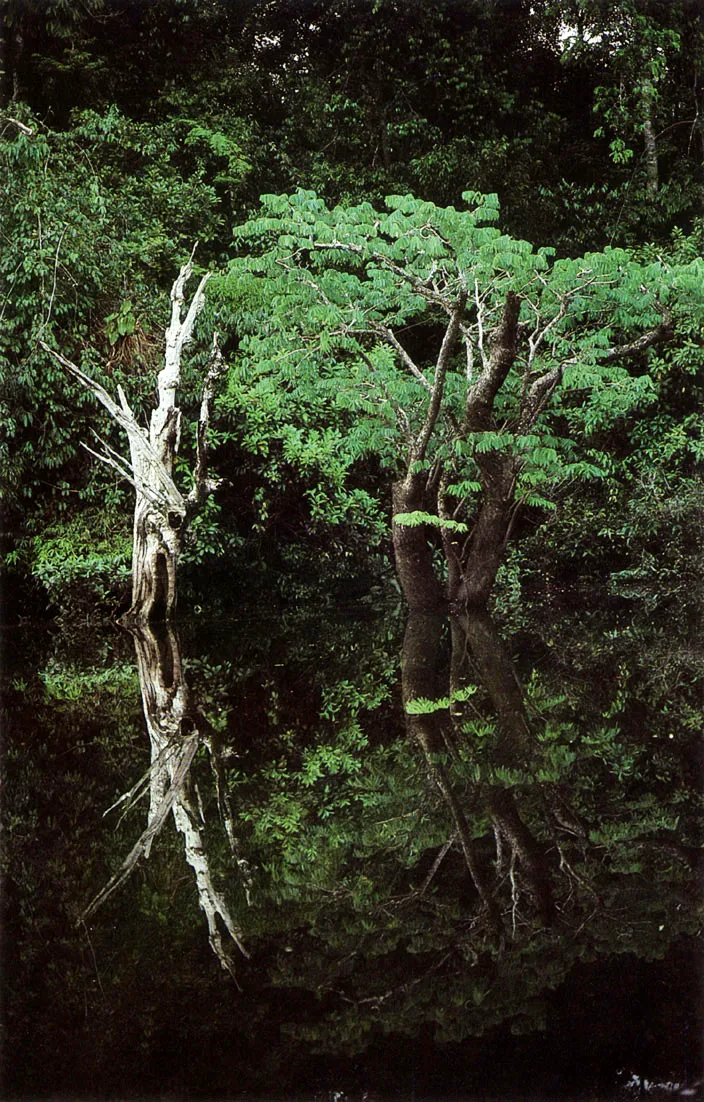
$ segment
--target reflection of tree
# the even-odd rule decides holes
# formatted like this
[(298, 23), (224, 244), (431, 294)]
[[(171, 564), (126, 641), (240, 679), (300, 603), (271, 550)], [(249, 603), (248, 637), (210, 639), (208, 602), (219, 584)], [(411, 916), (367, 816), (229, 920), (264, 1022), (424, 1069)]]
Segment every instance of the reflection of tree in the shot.
[[(346, 830), (330, 822), (327, 844), (338, 852), (334, 878), (294, 877), (285, 867), (274, 886), (278, 906), (291, 906), (293, 952), (277, 957), (273, 979), (284, 988), (308, 988), (324, 999), (325, 1014), (296, 1027), (302, 1036), (324, 1049), (358, 1051), (378, 1031), (413, 1035), (432, 1024), (438, 1039), (450, 1041), (484, 1034), (508, 1021), (516, 1033), (544, 1028), (552, 992), (562, 984), (574, 966), (628, 953), (646, 960), (659, 958), (682, 933), (696, 934), (701, 914), (686, 863), (665, 853), (657, 836), (638, 837), (632, 841), (594, 831), (591, 840), (559, 825), (538, 788), (521, 785), (522, 810), (543, 849), (551, 874), (555, 912), (551, 925), (544, 925), (529, 890), (520, 888), (521, 855), (492, 848), (491, 824), (474, 791), (451, 766), (447, 771), (458, 803), (465, 811), (470, 842), (483, 873), (482, 890), (501, 923), (502, 937), (498, 943), (486, 919), (487, 906), (472, 874), (476, 891), (468, 891), (465, 852), (441, 788), (442, 801), (433, 810), (418, 792), (410, 808), (423, 807), (415, 822), (430, 840), (426, 819), (433, 817), (435, 842), (416, 852), (414, 830), (404, 831), (401, 808), (395, 809), (399, 827), (393, 835), (384, 821), (392, 809), (364, 799), (373, 809), (342, 858), (339, 853)], [(297, 845), (304, 855), (314, 833), (302, 832)], [(321, 842), (315, 866), (324, 868), (330, 860)], [(604, 815), (615, 822), (617, 810), (603, 802)], [(388, 789), (396, 787), (399, 778), (388, 775)], [(620, 823), (624, 834), (639, 823)], [(294, 862), (292, 841), (288, 856), (289, 871)]]
[[(681, 1067), (685, 1029), (691, 1030), (690, 1051), (697, 1048), (693, 940), (702, 920), (689, 864), (700, 858), (696, 820), (699, 799), (669, 740), (655, 757), (649, 734), (633, 763), (634, 745), (582, 721), (572, 702), (551, 705), (545, 690), (528, 681), (527, 708), (534, 753), (519, 769), (496, 766), (496, 717), (487, 693), (469, 691), (476, 667), (456, 673), (466, 695), (430, 713), (439, 742), (429, 760), (399, 722), (397, 662), (399, 633), (388, 634), (395, 605), (365, 619), (323, 617), (311, 599), (289, 616), (208, 628), (208, 659), (189, 662), (187, 694), (175, 642), (166, 632), (139, 640), (139, 664), (156, 768), (121, 803), (128, 806), (154, 785), (147, 841), (155, 837), (156, 811), (179, 785), (179, 771), (196, 745), (202, 747), (186, 777), (184, 797), (208, 855), (213, 886), (223, 855), (211, 830), (217, 791), (197, 770), (218, 769), (222, 815), (257, 870), (246, 926), (248, 947), (257, 944), (256, 969), (237, 968), (248, 997), (234, 1005), (199, 951), (209, 954), (187, 884), (177, 913), (168, 910), (177, 878), (151, 874), (137, 892), (122, 891), (110, 909), (120, 932), (104, 920), (71, 937), (83, 948), (89, 981), (95, 971), (102, 987), (85, 985), (84, 964), (72, 965), (57, 938), (58, 899), (69, 894), (71, 920), (109, 858), (116, 869), (132, 842), (95, 831), (96, 818), (114, 790), (116, 767), (131, 769), (143, 729), (136, 713), (133, 663), (107, 670), (53, 661), (43, 679), (64, 717), (44, 761), (36, 738), (5, 786), (13, 805), (13, 864), (29, 903), (14, 921), (24, 924), (11, 987), (23, 1017), (13, 1028), (49, 1059), (66, 1052), (60, 1084), (72, 1097), (76, 1023), (83, 1023), (84, 1081), (118, 1062), (147, 1076), (162, 1036), (168, 1035), (176, 1052), (192, 1043), (203, 1055), (195, 1091), (208, 1089), (211, 1053), (248, 1051), (250, 1089), (264, 1092), (295, 1073), (296, 1060), (312, 1049), (335, 1051), (335, 1066), (385, 1033), (404, 1035), (421, 1063), (431, 1041), (462, 1041), (462, 1053), (487, 1052), (509, 1065), (525, 1041), (509, 1035), (549, 1027), (545, 1038), (531, 1037), (529, 1047), (578, 1077), (580, 1090), (620, 1030), (620, 1047), (604, 1068), (626, 1066), (639, 1036), (659, 1071)], [(541, 922), (520, 857), (495, 827), (486, 802), (492, 788), (511, 791), (522, 820), (541, 847), (550, 874), (555, 913), (549, 926)], [(467, 864), (455, 820), (429, 765), (439, 765), (448, 781), (504, 933), (496, 940)], [(451, 651), (446, 628), (432, 659), (437, 697), (447, 693)], [(36, 723), (45, 732), (59, 719), (35, 696), (31, 722), (23, 711), (16, 747)], [(229, 698), (238, 704), (227, 725), (238, 757), (216, 743)], [(430, 625), (419, 622), (415, 656), (423, 658)], [(487, 1064), (484, 1076), (463, 1082), (469, 1089), (496, 1082)], [(221, 915), (215, 915), (224, 949), (234, 946)], [(378, 1069), (373, 1046), (358, 1066)], [(65, 773), (67, 748), (73, 744), (72, 779)], [(578, 1094), (567, 1077), (564, 1098)], [(433, 1049), (436, 1064), (446, 1061), (443, 1049)], [(90, 748), (98, 722), (101, 743)], [(86, 649), (95, 662), (94, 636)]]
[[(398, 576), (409, 610), (403, 653), (403, 698), (408, 717), (409, 734), (418, 742), (431, 765), (432, 774), (451, 813), (467, 867), (483, 905), (495, 939), (501, 940), (502, 930), (496, 899), (478, 857), (466, 818), (438, 755), (444, 750), (450, 760), (459, 756), (458, 742), (466, 741), (461, 704), (469, 678), (470, 663), (477, 672), (495, 716), (493, 765), (516, 769), (525, 767), (533, 746), (521, 683), (489, 612), (489, 597), (504, 551), (506, 530), (511, 520), (498, 488), (510, 478), (500, 469), (487, 479), (494, 495), (482, 511), (473, 548), (458, 551), (452, 538), (444, 534), (443, 548), (448, 567), (447, 593), (440, 584), (432, 551), (422, 528), (394, 525), (394, 546)], [(544, 924), (551, 922), (554, 911), (551, 879), (543, 850), (522, 818), (510, 787), (485, 784), (475, 796), (481, 800), (497, 836), (510, 850), (512, 887), (516, 888), (515, 865)], [(425, 490), (418, 475), (411, 473), (395, 487), (394, 511), (406, 513), (423, 506)], [(442, 668), (443, 635), (448, 619), (452, 652), (449, 670)], [(448, 723), (432, 703), (447, 698), (452, 724)], [(416, 701), (426, 701), (427, 709), (413, 708)]]
[(247, 864), (239, 857), (231, 807), (223, 783), (223, 770), (217, 733), (212, 729), (204, 715), (191, 705), (184, 675), (178, 639), (172, 627), (143, 626), (130, 628), (135, 645), (144, 714), (151, 744), (151, 765), (145, 776), (117, 802), (131, 807), (149, 785), (149, 807), (147, 827), (117, 872), (87, 908), (84, 918), (97, 909), (130, 874), (142, 856), (148, 858), (153, 843), (171, 812), (184, 842), (186, 860), (194, 871), (200, 906), (207, 918), (210, 943), (223, 968), (235, 977), (233, 961), (224, 934), (246, 955), (240, 931), (222, 894), (215, 886), (203, 828), (205, 824), (202, 803), (191, 775), (191, 766), (201, 744), (207, 748), (216, 785), (219, 810), (225, 824), (233, 858), (247, 876)]
[[(543, 1027), (552, 995), (576, 965), (605, 960), (615, 953), (659, 959), (680, 936), (694, 933), (701, 918), (689, 858), (696, 858), (696, 800), (676, 784), (664, 787), (644, 742), (638, 758), (615, 729), (598, 730), (575, 715), (569, 701), (550, 701), (534, 678), (524, 694), (488, 611), (450, 612), (432, 603), (409, 611), (402, 651), (402, 689), (408, 739), (375, 733), (375, 719), (360, 699), (336, 712), (336, 727), (316, 744), (279, 740), (271, 730), (270, 761), (260, 759), (230, 778), (250, 831), (249, 848), (261, 872), (253, 919), (260, 929), (289, 927), (287, 950), (275, 958), (274, 983), (316, 992), (325, 1009), (291, 1028), (323, 1049), (358, 1051), (380, 1030), (414, 1035), (432, 1023), (440, 1040), (456, 1040), (485, 1033), (509, 1021), (517, 1033)], [(377, 707), (372, 686), (368, 686), (369, 709)]]
[[(402, 651), (402, 689), (408, 739), (397, 726), (389, 730), (390, 708), (374, 717), (392, 679), (370, 625), (338, 624), (313, 643), (302, 667), (302, 640), (297, 636), (288, 662), (278, 647), (261, 655), (262, 668), (243, 663), (236, 691), (242, 716), (258, 708), (257, 741), (241, 740), (235, 769), (218, 745), (218, 734), (188, 696), (176, 638), (171, 631), (134, 633), (143, 703), (152, 747), (152, 768), (122, 802), (128, 806), (149, 789), (150, 807), (147, 829), (92, 909), (99, 905), (148, 850), (171, 811), (182, 836), (215, 953), (225, 969), (233, 970), (227, 943), (241, 945), (241, 933), (213, 878), (212, 851), (207, 854), (202, 804), (190, 770), (198, 747), (206, 746), (214, 774), (218, 808), (227, 830), (233, 861), (247, 880), (249, 873), (236, 844), (243, 832), (257, 870), (257, 890), (247, 923), (260, 939), (284, 938), (262, 949), (262, 960), (273, 960), (272, 981), (288, 989), (314, 992), (322, 1002), (291, 1028), (321, 1048), (359, 1049), (376, 1029), (413, 1034), (432, 1023), (440, 1039), (456, 1040), (490, 1031), (508, 1021), (519, 1032), (542, 1027), (551, 995), (577, 963), (602, 960), (616, 951), (657, 958), (678, 935), (693, 931), (698, 921), (688, 858), (698, 852), (685, 813), (674, 831), (676, 794), (664, 791), (644, 768), (633, 784), (613, 740), (575, 742), (575, 720), (560, 725), (554, 709), (534, 688), (515, 710), (524, 726), (519, 753), (509, 755), (499, 727), (506, 720), (490, 689), (511, 677), (511, 662), (489, 619), (473, 625), (444, 611), (410, 611)], [(472, 694), (471, 678), (477, 679), (480, 630), (483, 649), (483, 689)], [(319, 689), (325, 702), (323, 715), (310, 710)], [(335, 657), (321, 664), (320, 646)], [(308, 685), (310, 699), (292, 688)], [(471, 651), (465, 635), (476, 632)]]

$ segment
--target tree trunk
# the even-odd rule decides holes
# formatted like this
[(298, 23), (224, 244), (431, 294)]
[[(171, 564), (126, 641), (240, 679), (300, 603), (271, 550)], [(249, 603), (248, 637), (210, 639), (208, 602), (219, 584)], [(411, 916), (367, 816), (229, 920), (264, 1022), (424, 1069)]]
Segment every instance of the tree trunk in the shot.
[[(393, 522), (393, 543), (397, 576), (409, 609), (420, 612), (439, 612), (445, 609), (445, 597), (442, 585), (436, 575), (433, 562), (433, 550), (427, 541), (425, 525), (411, 526)], [(393, 514), (423, 511), (426, 505), (426, 474), (409, 474), (393, 486)]]
[(183, 321), (181, 317), (185, 286), (192, 273), (192, 258), (181, 270), (171, 290), (172, 316), (167, 330), (164, 366), (157, 379), (158, 405), (152, 412), (148, 434), (139, 424), (122, 389), (118, 386), (119, 405), (102, 386), (61, 355), (41, 342), (43, 348), (52, 355), (88, 389), (92, 391), (127, 435), (130, 449), (129, 461), (103, 441), (103, 453), (91, 452), (131, 482), (136, 490), (133, 528), (132, 605), (120, 620), (124, 626), (143, 625), (155, 620), (169, 621), (175, 612), (177, 596), (177, 570), (183, 536), (194, 513), (218, 483), (207, 476), (207, 437), (211, 407), (216, 380), (225, 369), (217, 338), (214, 333), (210, 362), (204, 384), (197, 433), (197, 453), (191, 492), (184, 498), (174, 482), (173, 473), (180, 442), (181, 412), (176, 403), (183, 347), (190, 341), (196, 319), (203, 305), (207, 275), (202, 278)]
[(126, 623), (146, 623), (153, 619), (169, 620), (175, 611), (177, 594), (176, 575), (187, 505), (178, 492), (174, 495), (164, 492), (164, 484), (175, 489), (173, 482), (174, 465), (180, 442), (181, 412), (176, 403), (180, 377), (182, 348), (190, 341), (195, 320), (203, 305), (203, 293), (207, 277), (201, 280), (185, 319), (181, 320), (185, 286), (192, 269), (190, 261), (181, 271), (171, 291), (172, 313), (171, 322), (166, 332), (165, 362), (158, 378), (158, 405), (151, 413), (149, 436), (150, 451), (145, 453), (140, 436), (130, 435), (131, 461), (137, 491), (134, 516), (131, 608), (122, 620)]
[[(409, 608), (402, 654), (402, 695), (404, 710), (411, 701), (422, 698), (432, 701), (446, 694), (447, 678), (443, 678), (443, 631), (447, 618), (447, 604), (442, 586), (435, 573), (432, 549), (426, 538), (425, 527), (394, 524), (393, 532), (396, 572)], [(444, 730), (437, 711), (426, 714), (406, 714), (407, 734), (421, 749), (425, 757), (429, 775), (439, 792), (453, 821), (468, 871), (480, 899), (495, 941), (499, 940), (502, 928), (499, 910), (492, 895), (491, 878), (480, 862), (465, 812), (458, 799), (441, 756), (444, 750), (452, 754), (451, 733)], [(394, 486), (393, 514), (423, 510), (426, 504), (427, 478), (425, 474), (409, 474)]]
[(654, 199), (657, 195), (659, 187), (659, 171), (656, 138), (653, 122), (653, 94), (651, 90), (644, 93), (642, 106), (643, 110), (643, 131), (646, 168), (646, 192), (649, 199)]
[(130, 610), (122, 618), (123, 624), (160, 620), (169, 621), (175, 610), (177, 593), (176, 586), (176, 572), (180, 551), (180, 540), (178, 530), (168, 527), (143, 497), (135, 506), (132, 567), (132, 601)]

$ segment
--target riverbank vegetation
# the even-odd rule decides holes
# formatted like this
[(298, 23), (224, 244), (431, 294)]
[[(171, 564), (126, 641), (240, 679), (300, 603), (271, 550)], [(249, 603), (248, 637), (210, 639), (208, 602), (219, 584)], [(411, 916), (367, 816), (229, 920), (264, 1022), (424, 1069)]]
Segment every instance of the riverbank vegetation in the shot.
[[(495, 1028), (543, 1029), (548, 1002), (580, 968), (620, 953), (658, 961), (702, 925), (693, 884), (701, 867), (701, 693), (704, 323), (704, 29), (698, 0), (439, 0), (242, 0), (87, 0), (82, 5), (8, 0), (0, 112), (0, 471), (4, 517), (1, 565), (6, 617), (72, 624), (121, 619), (131, 630), (151, 748), (150, 810), (136, 847), (90, 862), (71, 900), (72, 921), (93, 901), (124, 909), (112, 887), (137, 865), (174, 809), (218, 960), (237, 983), (266, 974), (268, 984), (323, 999), (291, 1032), (323, 1050), (359, 1052), (378, 1030), (414, 1035), (430, 1022), (443, 1043)], [(130, 665), (120, 636), (120, 677), (49, 657), (31, 685), (12, 683), (19, 702), (59, 708), (90, 733), (92, 708), (124, 685)], [(16, 836), (28, 840), (11, 882), (33, 898), (34, 775), (15, 751)], [(239, 623), (222, 664), (181, 654), (179, 615), (188, 638), (201, 618)], [(130, 798), (136, 791), (117, 738), (99, 737), (96, 808), (118, 773)], [(168, 925), (167, 905), (145, 897), (139, 906)], [(222, 836), (194, 826), (206, 805)], [(185, 757), (164, 765), (174, 740)], [(198, 287), (189, 312), (185, 280)]]
[[(236, 227), (262, 225), (261, 234), (284, 235), (286, 209), (293, 220), (292, 265), (300, 267), (300, 238), (307, 222), (345, 224), (346, 250), (321, 252), (313, 267), (339, 271), (334, 306), (361, 263), (375, 265), (374, 294), (393, 294), (394, 264), (405, 268), (409, 302), (376, 312), (374, 325), (412, 327), (404, 387), (419, 385), (407, 372), (414, 356), (421, 371), (433, 350), (429, 325), (447, 306), (428, 297), (434, 271), (457, 249), (455, 278), (467, 278), (464, 322), (490, 330), (502, 285), (520, 295), (530, 269), (534, 291), (549, 270), (558, 285), (521, 298), (519, 324), (529, 358), (560, 341), (573, 395), (571, 418), (579, 417), (579, 379), (594, 369), (595, 348), (632, 342), (667, 317), (674, 318), (667, 342), (634, 350), (618, 381), (602, 379), (586, 404), (591, 418), (579, 427), (581, 463), (590, 448), (612, 454), (606, 482), (577, 490), (586, 508), (627, 481), (630, 499), (651, 478), (691, 501), (697, 452), (701, 353), (697, 260), (701, 252), (704, 133), (701, 106), (702, 25), (697, 3), (446, 3), (427, 10), (413, 3), (186, 3), (34, 4), (11, 2), (4, 40), (2, 131), (2, 344), (4, 560), (6, 587), (53, 613), (70, 609), (78, 587), (123, 600), (118, 578), (129, 533), (128, 488), (79, 446), (104, 428), (90, 399), (42, 349), (43, 340), (112, 392), (121, 384), (138, 417), (148, 410), (168, 319), (168, 294), (175, 275), (198, 241), (197, 264), (232, 284), (232, 268), (261, 254), (256, 229), (245, 235)], [(184, 370), (183, 462), (194, 454), (200, 383), (215, 322), (225, 320), (230, 383), (218, 407), (216, 461), (225, 484), (197, 528), (195, 561), (221, 561), (252, 534), (263, 543), (340, 542), (343, 504), (335, 516), (324, 503), (355, 488), (360, 521), (341, 543), (371, 545), (381, 532), (369, 500), (388, 502), (389, 451), (395, 447), (383, 403), (349, 368), (320, 293), (317, 319), (309, 290), (309, 329), (328, 341), (318, 352), (348, 378), (316, 435), (292, 417), (287, 438), (258, 378), (246, 416), (247, 388), (241, 384), (255, 305), (228, 306), (213, 286), (201, 333)], [(538, 484), (548, 479), (550, 445), (524, 430), (523, 525), (545, 515)], [(582, 299), (591, 281), (605, 296), (586, 321), (566, 306)], [(424, 255), (425, 307), (412, 300), (411, 278)], [(603, 253), (601, 279), (575, 258)], [(403, 354), (387, 340), (373, 352), (391, 363)], [(374, 409), (340, 408), (353, 389)], [(278, 402), (297, 402), (302, 393), (278, 386)], [(609, 271), (622, 288), (607, 303)], [(576, 334), (591, 345), (585, 350), (564, 344)], [(285, 193), (307, 197), (290, 201), (258, 198)], [(339, 437), (342, 451), (333, 465), (328, 458)], [(594, 551), (581, 542), (579, 559)]]

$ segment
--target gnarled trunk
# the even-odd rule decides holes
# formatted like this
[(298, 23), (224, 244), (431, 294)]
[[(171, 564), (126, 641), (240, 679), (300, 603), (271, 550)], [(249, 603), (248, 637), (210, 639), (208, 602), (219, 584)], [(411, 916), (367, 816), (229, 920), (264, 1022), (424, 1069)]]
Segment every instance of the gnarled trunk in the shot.
[(218, 482), (207, 477), (207, 434), (215, 384), (224, 367), (216, 333), (213, 338), (210, 363), (204, 382), (197, 433), (197, 452), (192, 488), (187, 496), (182, 495), (174, 482), (173, 473), (180, 442), (181, 414), (177, 401), (183, 347), (190, 341), (196, 319), (203, 305), (207, 275), (202, 278), (183, 321), (181, 317), (186, 284), (192, 273), (192, 258), (181, 270), (171, 290), (172, 316), (167, 330), (164, 366), (157, 379), (158, 405), (152, 412), (148, 434), (140, 425), (121, 387), (117, 387), (119, 403), (115, 401), (102, 386), (61, 355), (40, 341), (41, 345), (87, 388), (92, 391), (127, 435), (130, 449), (129, 461), (103, 441), (103, 453), (89, 451), (130, 481), (136, 490), (133, 529), (132, 600), (130, 609), (121, 619), (125, 626), (143, 625), (157, 619), (170, 620), (175, 610), (177, 597), (177, 570), (183, 537), (192, 516)]
[[(184, 842), (185, 856), (194, 873), (199, 902), (207, 920), (210, 944), (222, 967), (236, 980), (232, 951), (224, 936), (225, 932), (244, 955), (248, 955), (241, 939), (242, 935), (224, 896), (214, 883), (199, 803), (193, 793), (190, 771), (198, 748), (204, 744), (209, 752), (218, 794), (218, 803), (227, 831), (231, 849), (248, 891), (248, 865), (238, 854), (232, 814), (222, 784), (222, 765), (218, 749), (202, 715), (191, 703), (185, 679), (178, 638), (169, 625), (140, 625), (129, 628), (134, 641), (143, 708), (151, 749), (151, 764), (147, 775), (149, 786), (149, 808), (146, 828), (115, 875), (89, 905), (83, 915), (83, 920), (97, 910), (126, 879), (142, 857), (149, 858), (152, 845), (171, 813)], [(146, 777), (118, 802), (136, 803), (145, 787)]]
[(178, 528), (172, 528), (168, 520), (157, 513), (145, 498), (136, 502), (134, 520), (132, 570), (132, 597), (131, 608), (122, 619), (125, 624), (132, 622), (148, 622), (155, 619), (168, 621), (174, 613), (177, 596), (176, 575), (181, 543)]
[(132, 605), (122, 621), (126, 623), (147, 623), (153, 619), (169, 620), (175, 611), (177, 595), (176, 576), (183, 532), (188, 513), (188, 504), (173, 484), (173, 472), (181, 436), (181, 412), (177, 405), (177, 394), (180, 378), (182, 348), (190, 341), (195, 320), (203, 305), (206, 277), (201, 281), (183, 322), (181, 318), (186, 283), (191, 273), (190, 261), (181, 271), (171, 291), (172, 315), (166, 334), (164, 365), (158, 377), (158, 405), (151, 413), (149, 433), (149, 450), (145, 449), (143, 436), (130, 434), (131, 461), (136, 491), (133, 537), (132, 585)]

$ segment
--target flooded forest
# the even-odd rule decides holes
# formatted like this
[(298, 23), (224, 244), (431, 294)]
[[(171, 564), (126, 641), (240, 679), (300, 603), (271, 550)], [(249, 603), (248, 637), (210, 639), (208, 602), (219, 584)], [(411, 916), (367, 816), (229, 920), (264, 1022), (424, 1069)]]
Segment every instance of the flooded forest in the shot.
[(704, 481), (704, 10), (695, 0), (88, 0), (6, 0), (0, 46), (0, 390), (2, 784), (0, 1092), (13, 1100), (248, 1100), (252, 1102), (606, 1102), (702, 1098), (704, 798)]

